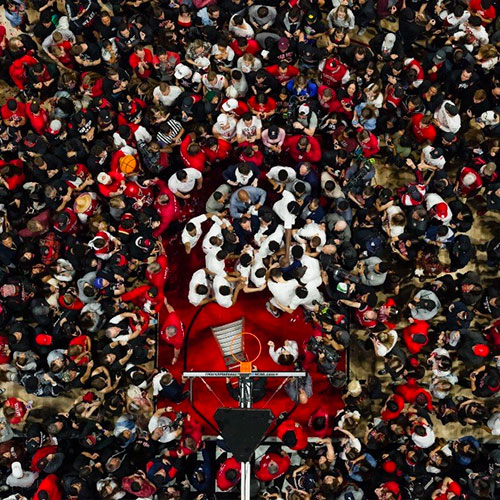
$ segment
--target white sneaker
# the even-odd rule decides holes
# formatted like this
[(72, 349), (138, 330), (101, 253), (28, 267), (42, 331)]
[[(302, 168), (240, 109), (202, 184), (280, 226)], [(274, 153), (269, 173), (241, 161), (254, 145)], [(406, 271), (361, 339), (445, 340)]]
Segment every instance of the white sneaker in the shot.
[(279, 313), (273, 310), (269, 301), (266, 304), (266, 308), (268, 312), (274, 316), (276, 318), (280, 317), (279, 316)]

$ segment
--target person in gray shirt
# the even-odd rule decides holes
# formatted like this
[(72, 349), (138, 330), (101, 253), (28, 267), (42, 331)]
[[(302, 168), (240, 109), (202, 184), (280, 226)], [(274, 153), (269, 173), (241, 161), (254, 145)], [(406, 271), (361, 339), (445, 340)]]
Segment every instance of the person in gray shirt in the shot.
[(205, 209), (206, 213), (210, 213), (214, 214), (219, 215), (227, 208), (229, 197), (230, 199), (231, 187), (227, 184), (221, 184), (212, 194), (207, 201)]
[(248, 186), (239, 189), (232, 194), (230, 201), (230, 215), (234, 218), (241, 218), (241, 216), (252, 210), (257, 214), (258, 209), (264, 204), (267, 195), (266, 191), (260, 188)]
[(273, 7), (262, 5), (253, 5), (248, 10), (250, 22), (257, 30), (264, 31), (268, 29), (273, 25), (275, 21), (277, 16), (277, 10)]
[(415, 296), (412, 301), (410, 301), (408, 305), (410, 309), (411, 315), (414, 319), (419, 320), (427, 321), (436, 316), (441, 308), (441, 304), (436, 294), (429, 290), (421, 289)]
[(375, 287), (383, 285), (386, 279), (388, 269), (386, 264), (378, 257), (370, 257), (361, 261), (362, 265), (362, 273), (360, 277), (361, 283), (366, 286)]

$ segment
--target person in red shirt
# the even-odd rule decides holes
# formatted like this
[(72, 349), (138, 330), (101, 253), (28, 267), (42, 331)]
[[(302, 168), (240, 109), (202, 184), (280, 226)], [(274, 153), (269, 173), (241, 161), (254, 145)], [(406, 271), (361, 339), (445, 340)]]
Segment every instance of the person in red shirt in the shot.
[(30, 103), (26, 105), (25, 109), (26, 115), (30, 122), (32, 128), (38, 135), (43, 135), (46, 129), (49, 122), (49, 116), (47, 112), (40, 106), (40, 102), (37, 100), (35, 100)]
[(241, 476), (241, 464), (234, 457), (230, 457), (223, 462), (217, 472), (216, 479), (216, 483), (219, 490), (223, 491), (228, 491), (235, 487), (240, 480)]
[(165, 285), (167, 281), (170, 271), (168, 265), (168, 257), (164, 254), (162, 254), (157, 257), (155, 261), (151, 263), (147, 266), (145, 277), (151, 285), (156, 287), (159, 290), (164, 290)]
[(6, 400), (3, 404), (3, 412), (6, 419), (11, 425), (16, 425), (21, 423), (25, 421), (28, 416), (30, 409), (26, 406), (24, 401), (15, 397), (11, 397)]
[(129, 63), (131, 67), (134, 71), (138, 78), (143, 79), (147, 79), (152, 75), (153, 65), (153, 55), (151, 51), (140, 44), (139, 44), (134, 48), (134, 52), (130, 55), (129, 59)]
[(469, 3), (469, 10), (481, 18), (483, 25), (490, 24), (496, 17), (496, 12), (495, 8), (492, 4), (491, 0), (471, 0)]
[(69, 344), (68, 351), (68, 355), (71, 361), (75, 362), (76, 366), (85, 366), (89, 363), (90, 359), (90, 355), (91, 343), (90, 338), (86, 335), (79, 335), (79, 336), (72, 338)]
[(298, 68), (287, 63), (288, 62), (283, 61), (278, 64), (272, 65), (265, 68), (268, 73), (274, 77), (283, 85), (300, 74), (300, 72)]
[(380, 149), (377, 137), (372, 133), (364, 129), (358, 129), (357, 139), (358, 143), (362, 150), (362, 153), (365, 158), (369, 158), (377, 154), (380, 150)]
[(429, 411), (433, 411), (432, 398), (429, 392), (423, 388), (418, 385), (416, 379), (412, 378), (408, 378), (408, 382), (404, 384), (396, 386), (394, 392), (402, 397), (406, 403), (410, 403), (412, 404), (417, 402), (419, 404), (424, 403)]
[(221, 138), (209, 137), (203, 147), (203, 152), (205, 155), (207, 163), (212, 164), (221, 162), (229, 159), (232, 149), (232, 145), (227, 141)]
[(18, 159), (15, 159), (6, 164), (3, 160), (0, 160), (0, 182), (11, 191), (13, 191), (20, 187), (24, 183), (25, 177), (23, 170), (23, 165), (22, 161)]
[(432, 115), (425, 115), (422, 113), (417, 113), (411, 117), (412, 128), (412, 132), (416, 139), (419, 144), (429, 143), (433, 143), (436, 138), (436, 129), (432, 123), (433, 119)]
[(233, 50), (236, 56), (240, 57), (247, 53), (254, 55), (258, 54), (260, 52), (261, 48), (259, 44), (256, 40), (252, 39), (247, 39), (243, 37), (237, 37), (231, 42), (230, 46)]
[(308, 420), (307, 427), (309, 434), (315, 437), (321, 438), (325, 438), (330, 432), (330, 416), (328, 412), (323, 408), (319, 408), (311, 414)]
[(248, 104), (249, 110), (259, 118), (264, 120), (268, 118), (274, 114), (276, 110), (276, 100), (262, 93), (260, 93), (255, 96), (249, 97)]
[(412, 323), (403, 329), (403, 340), (410, 354), (418, 354), (422, 349), (429, 342), (428, 333), (430, 326), (426, 321), (420, 320), (414, 320)]
[(400, 487), (398, 483), (394, 481), (389, 481), (382, 484), (375, 490), (375, 494), (377, 495), (377, 499), (381, 500), (385, 500), (390, 498), (392, 500), (401, 500), (402, 497)]
[(333, 88), (338, 87), (341, 83), (345, 83), (349, 76), (349, 72), (347, 66), (342, 63), (337, 59), (332, 57), (326, 60), (321, 70), (321, 79), (324, 84), (329, 86)]
[(159, 191), (154, 201), (154, 206), (160, 217), (160, 224), (153, 232), (153, 236), (156, 238), (163, 234), (163, 232), (167, 230), (171, 223), (179, 217), (180, 213), (180, 208), (177, 199), (168, 187), (167, 183), (161, 179), (157, 179), (151, 184), (157, 187)]
[(97, 175), (98, 187), (100, 193), (107, 198), (117, 196), (121, 194), (125, 188), (125, 176), (121, 172), (117, 171), (110, 171), (109, 173), (101, 172)]
[(289, 154), (293, 161), (297, 162), (304, 162), (317, 163), (321, 158), (321, 146), (316, 138), (300, 135), (295, 135), (285, 139), (284, 147), (284, 151)]
[(381, 417), (383, 421), (393, 420), (399, 417), (402, 412), (404, 408), (405, 402), (402, 396), (394, 394), (388, 398), (383, 407), (381, 411)]
[(199, 172), (203, 172), (205, 168), (206, 158), (205, 152), (198, 143), (194, 142), (193, 138), (191, 134), (187, 134), (183, 140), (180, 146), (180, 155), (183, 162), (186, 168), (193, 168), (199, 171)]
[(184, 342), (184, 328), (179, 316), (178, 315), (170, 304), (166, 303), (166, 308), (168, 313), (161, 322), (160, 333), (160, 338), (166, 343), (170, 345), (174, 348), (174, 355), (171, 362), (172, 366), (178, 361), (179, 355)]
[(8, 98), (6, 102), (0, 109), (0, 113), (3, 121), (5, 125), (17, 128), (21, 127), (25, 125), (27, 120), (26, 112), (25, 108), (25, 104), (12, 98)]
[(277, 434), (278, 438), (282, 440), (285, 445), (289, 448), (295, 450), (302, 450), (306, 448), (308, 444), (307, 437), (302, 426), (296, 422), (291, 419), (287, 419), (280, 424), (277, 429)]
[(282, 451), (281, 454), (269, 450), (262, 458), (258, 465), (256, 466), (255, 475), (256, 478), (261, 481), (268, 482), (272, 481), (280, 477), (286, 473), (290, 466), (290, 458), (287, 453)]
[(448, 477), (446, 477), (438, 486), (438, 488), (433, 492), (432, 496), (433, 500), (447, 500), (450, 498), (449, 494), (453, 494), (452, 498), (459, 498), (462, 492), (461, 487), (457, 482)]
[(33, 500), (44, 500), (48, 498), (50, 500), (62, 500), (62, 490), (60, 484), (60, 480), (58, 476), (54, 474), (48, 474), (41, 482), (38, 488), (33, 497)]
[(336, 101), (336, 95), (335, 91), (326, 85), (320, 85), (318, 88), (318, 101), (323, 110), (324, 110), (329, 114), (335, 112), (337, 106)]

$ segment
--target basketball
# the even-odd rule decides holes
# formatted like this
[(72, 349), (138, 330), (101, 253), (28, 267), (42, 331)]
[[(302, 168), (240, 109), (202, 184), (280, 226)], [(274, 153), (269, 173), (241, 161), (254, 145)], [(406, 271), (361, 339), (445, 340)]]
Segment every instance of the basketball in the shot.
[(136, 168), (137, 164), (137, 162), (133, 155), (127, 155), (120, 158), (119, 163), (119, 167), (122, 173), (127, 174), (133, 173)]

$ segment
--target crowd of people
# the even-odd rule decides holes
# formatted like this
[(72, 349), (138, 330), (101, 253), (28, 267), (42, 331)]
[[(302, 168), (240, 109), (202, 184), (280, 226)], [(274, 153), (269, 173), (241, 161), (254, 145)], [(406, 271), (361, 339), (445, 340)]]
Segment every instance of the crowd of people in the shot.
[[(205, 264), (192, 274), (185, 300), (198, 307), (213, 301), (224, 309), (233, 306), (241, 294), (266, 292), (268, 313), (275, 317), (300, 314), (314, 326), (315, 334), (305, 342), (290, 338), (282, 347), (269, 340), (269, 355), (278, 365), (322, 373), (346, 404), (336, 415), (328, 407), (312, 408), (308, 423), (285, 419), (277, 429), (279, 439), (253, 467), (259, 497), (294, 500), (494, 499), (500, 496), (500, 448), (482, 443), (480, 435), (500, 436), (500, 298), (499, 293), (500, 235), (494, 228), (480, 244), (469, 233), (486, 219), (499, 224), (500, 76), (496, 4), (489, 0), (282, 0), (268, 0), (265, 5), (243, 0), (109, 0), (65, 0), (4, 0), (3, 13), (10, 26), (0, 26), (0, 77), (8, 87), (0, 107), (0, 376), (4, 393), (0, 421), (0, 491), (5, 499), (212, 499), (224, 492), (236, 499), (240, 480), (239, 463), (227, 453), (217, 460), (196, 417), (175, 407), (189, 396), (183, 382), (155, 362), (158, 341), (171, 347), (171, 364), (177, 364), (184, 341), (183, 322), (166, 298), (171, 260), (185, 273), (183, 252), (200, 254)], [(336, 366), (348, 348), (374, 363), (374, 376), (349, 381)], [(306, 405), (313, 392), (311, 376), (286, 389), (291, 398)], [(265, 394), (264, 382), (254, 385), (254, 399)], [(65, 398), (67, 412), (56, 409)]]

